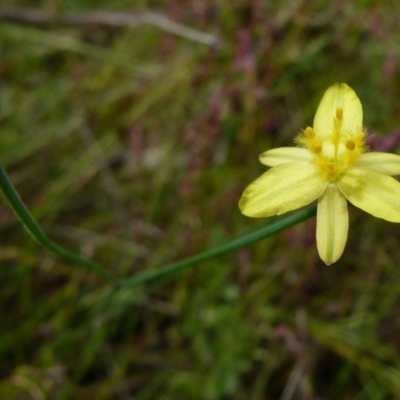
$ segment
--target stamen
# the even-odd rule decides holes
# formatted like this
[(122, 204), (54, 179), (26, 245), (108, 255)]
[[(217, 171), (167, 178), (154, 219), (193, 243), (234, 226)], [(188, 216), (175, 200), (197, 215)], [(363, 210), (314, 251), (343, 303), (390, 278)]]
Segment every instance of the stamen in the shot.
[(343, 107), (337, 107), (332, 117), (333, 127), (332, 131), (321, 132), (318, 136), (312, 127), (307, 127), (297, 136), (295, 140), (300, 147), (307, 148), (313, 156), (312, 161), (318, 168), (329, 182), (336, 182), (339, 178), (347, 169), (351, 167), (361, 154), (366, 151), (365, 138), (366, 133), (363, 131), (355, 131), (343, 130)]
[(317, 143), (313, 145), (310, 150), (314, 153), (317, 154), (322, 152), (322, 145), (319, 143)]
[(305, 136), (310, 139), (313, 139), (315, 136), (315, 132), (312, 127), (307, 127), (304, 132)]
[(336, 110), (336, 117), (338, 120), (342, 120), (343, 118), (343, 111), (342, 107), (337, 107)]
[(351, 151), (353, 151), (355, 148), (355, 141), (352, 139), (350, 139), (345, 142), (345, 144), (346, 148)]

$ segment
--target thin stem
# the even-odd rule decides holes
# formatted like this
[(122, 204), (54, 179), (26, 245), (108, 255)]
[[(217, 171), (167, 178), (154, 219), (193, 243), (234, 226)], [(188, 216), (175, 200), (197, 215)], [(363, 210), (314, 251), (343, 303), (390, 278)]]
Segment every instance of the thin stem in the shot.
[(311, 217), (316, 214), (316, 207), (312, 207), (285, 217), (256, 231), (242, 236), (227, 243), (176, 263), (171, 264), (159, 269), (143, 272), (136, 275), (131, 278), (123, 281), (118, 288), (125, 289), (147, 282), (157, 279), (174, 275), (194, 265), (207, 260), (218, 257), (243, 247), (247, 246), (267, 237), (282, 231)]
[[(125, 289), (160, 278), (172, 276), (199, 263), (210, 259), (215, 258), (251, 244), (288, 228), (309, 218), (316, 214), (316, 207), (312, 207), (283, 218), (271, 224), (256, 231), (242, 236), (227, 243), (176, 263), (171, 264), (155, 270), (142, 272), (120, 283), (114, 290)], [(27, 230), (37, 241), (54, 254), (94, 272), (105, 278), (110, 278), (110, 274), (101, 266), (93, 261), (87, 259), (62, 247), (49, 239), (36, 222), (25, 206), (8, 177), (2, 165), (0, 163), (0, 187), (9, 203)]]
[(104, 278), (110, 278), (110, 274), (101, 266), (93, 261), (89, 260), (78, 254), (72, 252), (62, 247), (49, 239), (34, 219), (22, 201), (8, 177), (2, 165), (0, 163), (0, 187), (3, 192), (6, 199), (28, 232), (41, 244), (51, 252), (58, 256), (63, 258), (75, 264), (77, 264), (91, 271), (96, 273)]

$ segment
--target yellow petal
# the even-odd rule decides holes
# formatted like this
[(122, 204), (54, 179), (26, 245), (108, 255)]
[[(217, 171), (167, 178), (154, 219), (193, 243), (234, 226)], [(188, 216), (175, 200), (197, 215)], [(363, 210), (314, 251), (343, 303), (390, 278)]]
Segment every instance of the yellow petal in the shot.
[(265, 173), (246, 188), (239, 202), (239, 206), (243, 214), (252, 217), (267, 217), (281, 214), (299, 208), (308, 204), (317, 199), (325, 190), (327, 183), (314, 165), (308, 162), (292, 162), (278, 165)]
[(354, 164), (354, 167), (361, 168), (366, 168), (378, 172), (389, 175), (400, 175), (400, 156), (395, 154), (386, 153), (380, 152), (362, 153)]
[(283, 147), (266, 151), (260, 155), (259, 159), (262, 164), (273, 167), (284, 163), (298, 161), (311, 161), (312, 157), (311, 152), (307, 149), (303, 148), (289, 147)]
[(319, 198), (317, 212), (317, 230), (316, 234), (318, 251), (321, 258), (328, 265), (337, 261), (341, 256), (344, 250), (346, 244), (348, 232), (348, 209), (346, 199), (334, 184), (329, 184), (326, 189), (323, 195)]
[(354, 205), (376, 217), (384, 219), (393, 222), (400, 222), (400, 183), (392, 177), (381, 173), (366, 169), (357, 168), (353, 167), (344, 175), (340, 179), (337, 183), (338, 188), (347, 199)]
[(358, 134), (362, 129), (362, 123), (363, 115), (362, 106), (360, 101), (356, 94), (348, 85), (342, 83), (340, 84), (336, 84), (327, 89), (318, 107), (314, 120), (313, 126), (316, 136), (321, 138), (332, 134), (334, 125), (333, 120), (336, 115), (336, 111), (340, 106), (343, 111), (343, 119), (342, 132)]

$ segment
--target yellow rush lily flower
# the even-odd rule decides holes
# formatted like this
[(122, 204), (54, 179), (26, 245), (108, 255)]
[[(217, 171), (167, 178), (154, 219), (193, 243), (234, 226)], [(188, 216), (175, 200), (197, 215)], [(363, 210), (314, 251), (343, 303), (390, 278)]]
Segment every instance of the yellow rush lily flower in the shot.
[(349, 220), (348, 215), (347, 201), (376, 217), (400, 224), (400, 183), (389, 175), (400, 175), (400, 156), (381, 152), (366, 152), (366, 133), (362, 125), (363, 114), (361, 102), (354, 91), (346, 83), (332, 85), (324, 94), (315, 115), (313, 127), (308, 127), (295, 138), (298, 147), (283, 147), (267, 151), (260, 155), (260, 163), (273, 167), (246, 188), (238, 204), (243, 214), (252, 217), (268, 217), (281, 214), (307, 205), (318, 199), (316, 239), (318, 251), (321, 258), (328, 266), (338, 260), (342, 254), (347, 240)]

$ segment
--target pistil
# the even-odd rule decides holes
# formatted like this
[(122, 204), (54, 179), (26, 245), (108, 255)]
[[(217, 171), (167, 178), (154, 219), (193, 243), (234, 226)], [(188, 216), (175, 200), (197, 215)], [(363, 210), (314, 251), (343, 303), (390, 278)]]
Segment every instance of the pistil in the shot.
[(332, 139), (334, 147), (334, 162), (337, 163), (338, 159), (339, 144), (340, 142), (341, 131), (343, 123), (343, 110), (341, 107), (337, 107), (334, 119), (334, 131)]
[(343, 107), (337, 107), (333, 117), (333, 126), (331, 132), (326, 132), (316, 133), (313, 128), (308, 127), (296, 138), (296, 142), (301, 146), (307, 147), (314, 157), (313, 162), (330, 182), (335, 182), (356, 160), (365, 150), (365, 145), (364, 140), (365, 134), (362, 130), (359, 133), (343, 131), (344, 115)]

